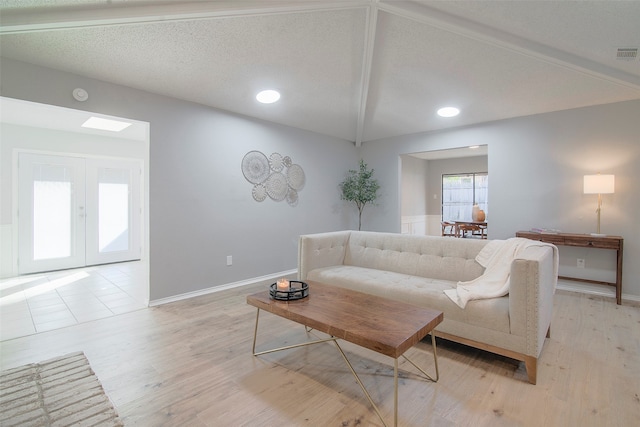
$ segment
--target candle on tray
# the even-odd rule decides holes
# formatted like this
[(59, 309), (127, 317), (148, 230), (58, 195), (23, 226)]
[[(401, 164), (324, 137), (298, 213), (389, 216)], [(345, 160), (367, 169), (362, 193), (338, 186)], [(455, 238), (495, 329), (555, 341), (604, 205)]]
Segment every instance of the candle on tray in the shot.
[(284, 278), (282, 278), (277, 281), (277, 290), (279, 291), (286, 292), (290, 290), (290, 285), (288, 280)]

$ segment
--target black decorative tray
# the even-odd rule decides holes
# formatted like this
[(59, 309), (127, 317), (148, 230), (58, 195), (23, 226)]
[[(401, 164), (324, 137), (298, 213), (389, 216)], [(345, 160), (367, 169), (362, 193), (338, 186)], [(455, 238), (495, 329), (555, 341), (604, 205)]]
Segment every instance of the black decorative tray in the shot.
[(309, 295), (309, 287), (307, 283), (301, 281), (291, 280), (289, 283), (289, 290), (279, 290), (276, 283), (271, 284), (269, 293), (272, 300), (273, 299), (283, 301), (292, 301), (302, 299)]

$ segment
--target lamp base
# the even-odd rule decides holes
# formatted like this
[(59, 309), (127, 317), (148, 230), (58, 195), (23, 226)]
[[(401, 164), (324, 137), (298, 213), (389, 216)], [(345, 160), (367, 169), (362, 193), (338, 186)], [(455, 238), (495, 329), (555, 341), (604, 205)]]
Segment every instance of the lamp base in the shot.
[(607, 235), (608, 234), (600, 233), (590, 233), (591, 236), (598, 237), (606, 237)]

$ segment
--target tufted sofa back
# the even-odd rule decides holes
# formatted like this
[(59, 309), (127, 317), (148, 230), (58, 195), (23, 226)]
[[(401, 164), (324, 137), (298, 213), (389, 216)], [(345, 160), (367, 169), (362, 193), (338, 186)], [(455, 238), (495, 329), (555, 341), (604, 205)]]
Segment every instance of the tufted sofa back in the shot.
[(300, 279), (304, 280), (308, 272), (314, 269), (335, 265), (349, 265), (401, 273), (435, 279), (455, 281), (468, 281), (480, 276), (484, 270), (474, 259), (488, 241), (479, 239), (460, 239), (448, 237), (408, 235), (401, 234), (359, 231), (339, 231), (301, 236), (300, 241), (298, 266)]
[(343, 264), (401, 273), (435, 279), (455, 281), (468, 281), (480, 276), (484, 271), (483, 267), (474, 260), (476, 256), (488, 241), (477, 239), (459, 239), (448, 237), (407, 235), (387, 233), (352, 231), (349, 238), (345, 253)]

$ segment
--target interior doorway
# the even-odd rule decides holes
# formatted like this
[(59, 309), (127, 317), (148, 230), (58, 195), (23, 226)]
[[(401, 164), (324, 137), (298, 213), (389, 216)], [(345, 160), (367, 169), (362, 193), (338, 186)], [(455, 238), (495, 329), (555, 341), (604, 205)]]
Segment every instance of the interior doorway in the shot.
[[(144, 274), (137, 274), (133, 282), (136, 297), (148, 304), (149, 298), (149, 176), (150, 124), (139, 120), (9, 98), (0, 97), (0, 176), (0, 279), (5, 280), (22, 280), (41, 273), (32, 273), (27, 276), (23, 271), (25, 257), (20, 254), (23, 243), (20, 236), (19, 157), (23, 153), (65, 157), (84, 158), (85, 182), (102, 182), (104, 190), (101, 195), (100, 184), (96, 184), (97, 191), (85, 190), (85, 205), (74, 205), (74, 213), (84, 222), (96, 220), (97, 216), (88, 211), (92, 197), (112, 201), (107, 204), (112, 206), (114, 200), (122, 199), (124, 192), (124, 183), (128, 180), (139, 180), (139, 196), (131, 198), (132, 202), (139, 202), (139, 207), (125, 206), (141, 213), (131, 218), (121, 215), (115, 225), (93, 236), (94, 243), (88, 233), (84, 240), (85, 250), (85, 263), (108, 263), (115, 267), (118, 258), (108, 258), (122, 251), (130, 241), (131, 235), (140, 236), (140, 245), (130, 243), (130, 248), (141, 248), (133, 259), (139, 258), (137, 271)], [(87, 127), (82, 125), (93, 117), (128, 123), (128, 127), (121, 130), (110, 130)], [(122, 172), (130, 167), (91, 165), (93, 161), (99, 162), (105, 160), (134, 161), (138, 172)], [(44, 248), (39, 252), (40, 262), (53, 255)], [(54, 176), (66, 170), (54, 168), (44, 172)], [(68, 231), (76, 243), (78, 232), (71, 232), (71, 224), (69, 230), (61, 229), (56, 232)], [(84, 206), (88, 215), (83, 219), (78, 211), (80, 206)], [(102, 259), (94, 260), (88, 247), (99, 248), (93, 253)], [(58, 191), (73, 184), (50, 184), (45, 185), (59, 185)], [(48, 181), (64, 183), (66, 179), (56, 178)], [(62, 268), (57, 265), (46, 269)]]
[(443, 197), (442, 188), (442, 176), (448, 174), (457, 174), (482, 171), (488, 173), (488, 145), (484, 145), (417, 152), (400, 155), (401, 183), (401, 232), (407, 234), (429, 235), (438, 236), (443, 235), (442, 222)]

